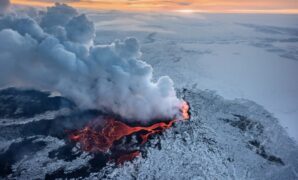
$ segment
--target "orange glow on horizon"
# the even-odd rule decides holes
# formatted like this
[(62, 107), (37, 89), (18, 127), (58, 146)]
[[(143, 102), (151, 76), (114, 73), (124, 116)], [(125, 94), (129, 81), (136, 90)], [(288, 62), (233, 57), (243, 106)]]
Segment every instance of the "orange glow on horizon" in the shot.
[[(296, 0), (253, 0), (248, 1), (230, 0), (212, 0), (214, 1), (206, 0), (174, 0), (170, 1), (158, 0), (137, 0), (133, 1), (129, 0), (81, 0), (74, 2), (67, 2), (65, 3), (76, 8), (81, 8), (95, 10), (109, 10), (132, 11), (161, 12), (195, 13), (199, 12), (202, 13), (261, 13), (284, 14), (298, 14), (298, 4)], [(12, 4), (29, 6), (33, 6), (44, 7), (51, 6), (55, 3), (49, 1), (35, 0), (11, 0)]]

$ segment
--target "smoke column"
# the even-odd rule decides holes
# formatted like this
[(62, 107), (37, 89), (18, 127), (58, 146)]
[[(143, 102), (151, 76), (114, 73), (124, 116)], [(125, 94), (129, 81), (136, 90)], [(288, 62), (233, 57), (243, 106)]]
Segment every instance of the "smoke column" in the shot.
[(156, 118), (171, 118), (177, 113), (182, 101), (177, 99), (172, 80), (168, 77), (161, 77), (154, 83), (152, 79), (152, 67), (140, 59), (141, 54), (138, 41), (134, 38), (127, 38), (123, 41), (117, 40), (109, 45), (102, 45), (94, 44), (95, 34), (94, 24), (83, 14), (79, 14), (75, 9), (64, 4), (57, 3), (54, 7), (50, 7), (34, 16), (21, 16), (16, 13), (0, 15), (0, 89), (11, 86), (33, 88), (60, 92), (62, 95), (72, 99), (82, 108), (88, 108), (99, 109), (114, 113), (128, 119), (144, 121)]

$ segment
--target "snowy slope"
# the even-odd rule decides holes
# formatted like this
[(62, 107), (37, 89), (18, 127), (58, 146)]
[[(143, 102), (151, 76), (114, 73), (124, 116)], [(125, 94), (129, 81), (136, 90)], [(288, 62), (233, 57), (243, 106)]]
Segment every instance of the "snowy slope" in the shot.
[[(164, 133), (151, 138), (145, 146), (141, 147), (143, 154), (132, 162), (128, 162), (123, 166), (107, 163), (105, 155), (82, 152), (77, 145), (69, 142), (65, 130), (82, 127), (86, 123), (101, 113), (96, 111), (80, 111), (69, 101), (63, 98), (53, 100), (51, 96), (46, 98), (49, 94), (36, 91), (27, 92), (11, 90), (0, 91), (1, 102), (10, 97), (11, 106), (17, 102), (22, 102), (14, 112), (0, 118), (0, 179), (44, 179), (62, 178), (103, 179), (230, 179), (297, 179), (298, 163), (298, 147), (272, 115), (261, 107), (253, 102), (245, 100), (226, 100), (210, 91), (202, 91), (195, 88), (190, 90), (184, 89), (179, 90), (179, 96), (187, 100), (191, 107), (191, 120), (179, 123)], [(34, 112), (26, 117), (20, 118), (15, 118), (15, 113), (24, 112), (24, 108), (36, 106), (41, 101), (51, 109), (41, 112)], [(60, 104), (56, 109), (50, 108), (54, 104)]]
[[(190, 102), (192, 118), (189, 122), (180, 122), (175, 128), (171, 129), (164, 135), (152, 141), (147, 153), (146, 157), (135, 160), (132, 164), (128, 162), (125, 166), (115, 169), (113, 166), (104, 168), (104, 172), (97, 174), (93, 174), (89, 179), (107, 177), (107, 179), (297, 179), (298, 163), (298, 149), (296, 144), (287, 136), (285, 131), (279, 126), (276, 119), (269, 113), (260, 106), (250, 101), (242, 100), (226, 100), (210, 91), (190, 90), (192, 91), (185, 90), (182, 95)], [(156, 149), (155, 143), (160, 143), (161, 149)]]

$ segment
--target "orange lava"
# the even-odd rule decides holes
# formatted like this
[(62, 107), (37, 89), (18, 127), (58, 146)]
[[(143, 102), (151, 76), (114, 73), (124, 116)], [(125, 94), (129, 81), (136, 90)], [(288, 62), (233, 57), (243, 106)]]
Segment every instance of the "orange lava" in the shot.
[[(70, 139), (76, 142), (79, 142), (81, 147), (84, 151), (93, 152), (106, 152), (113, 146), (114, 142), (119, 140), (124, 137), (139, 132), (138, 134), (142, 140), (142, 144), (146, 142), (151, 135), (162, 132), (167, 129), (171, 127), (175, 122), (182, 119), (185, 120), (189, 119), (189, 107), (187, 103), (183, 102), (180, 110), (182, 118), (176, 118), (170, 121), (166, 122), (159, 122), (147, 127), (139, 126), (130, 126), (120, 121), (114, 120), (116, 119), (110, 118), (106, 119), (104, 123), (99, 130), (94, 124), (90, 123), (86, 125), (83, 129), (74, 131), (69, 135)], [(131, 158), (139, 155), (139, 151), (122, 157), (124, 159), (131, 159)]]
[(185, 101), (183, 101), (182, 105), (180, 111), (181, 109), (181, 113), (184, 120), (186, 120), (190, 119), (189, 110), (189, 106), (187, 102)]

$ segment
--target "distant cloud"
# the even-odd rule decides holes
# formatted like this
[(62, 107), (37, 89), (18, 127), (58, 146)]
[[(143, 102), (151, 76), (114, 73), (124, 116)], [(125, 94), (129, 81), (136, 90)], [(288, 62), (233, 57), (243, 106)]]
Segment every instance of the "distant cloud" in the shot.
[(192, 2), (177, 2), (178, 5), (187, 6), (193, 5), (192, 4)]
[[(169, 0), (162, 0), (158, 3), (167, 3), (171, 4), (184, 5), (182, 6), (186, 5), (190, 5), (194, 3), (186, 0), (186, 1)], [(153, 1), (152, 3), (154, 3)]]
[(0, 14), (5, 12), (8, 8), (10, 5), (10, 0), (0, 0)]
[(75, 2), (79, 2), (82, 0), (36, 0), (39, 1), (48, 2), (61, 3)]

